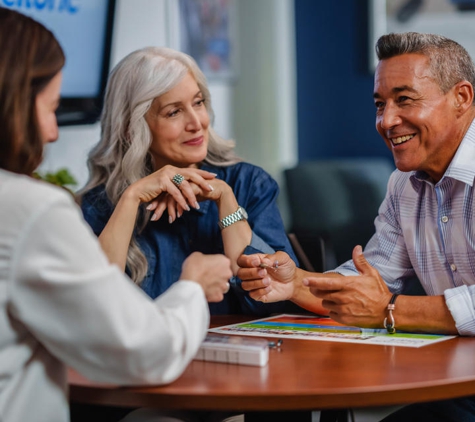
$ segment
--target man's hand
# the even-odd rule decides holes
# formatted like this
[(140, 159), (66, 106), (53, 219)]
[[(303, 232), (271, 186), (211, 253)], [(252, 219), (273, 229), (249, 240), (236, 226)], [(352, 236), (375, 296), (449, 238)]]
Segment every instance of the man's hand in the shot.
[(353, 251), (353, 260), (356, 268), (359, 272), (360, 276), (333, 276), (327, 277), (322, 276), (318, 278), (308, 277), (303, 280), (304, 284), (310, 287), (311, 293), (322, 300), (322, 304), (329, 312), (329, 316), (336, 321), (348, 325), (376, 328), (381, 328), (386, 314), (386, 309), (392, 294), (381, 277), (378, 271), (367, 262), (363, 254), (361, 246), (356, 246)]
[(250, 297), (257, 301), (268, 302), (274, 302), (291, 299), (294, 294), (297, 268), (293, 260), (285, 252), (279, 251), (271, 255), (262, 254), (246, 255), (241, 255), (236, 263), (241, 267), (236, 274), (242, 281), (242, 288), (249, 292)]

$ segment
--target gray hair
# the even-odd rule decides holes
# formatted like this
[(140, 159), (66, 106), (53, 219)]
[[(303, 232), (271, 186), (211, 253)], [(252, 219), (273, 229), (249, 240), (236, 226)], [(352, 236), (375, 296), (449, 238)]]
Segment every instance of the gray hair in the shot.
[[(205, 100), (205, 106), (212, 122), (214, 118), (209, 91), (205, 77), (192, 57), (184, 53), (164, 47), (147, 47), (130, 53), (117, 64), (109, 76), (101, 119), (101, 140), (91, 151), (88, 158), (89, 179), (86, 185), (78, 194), (79, 201), (83, 194), (99, 185), (104, 184), (106, 193), (114, 207), (128, 186), (153, 172), (153, 160), (149, 150), (152, 140), (152, 135), (145, 117), (154, 99), (169, 91), (179, 83), (189, 71), (195, 78)], [(234, 142), (220, 137), (210, 125), (208, 130), (209, 134), (208, 152), (204, 162), (215, 166), (228, 166), (241, 161), (234, 153)], [(134, 281), (139, 284), (147, 273), (147, 262), (134, 236), (132, 237), (127, 258), (127, 266)], [(144, 228), (151, 213), (140, 208), (137, 222), (139, 231)]]
[(429, 60), (431, 72), (443, 93), (447, 93), (454, 85), (461, 81), (465, 80), (471, 83), (475, 88), (475, 68), (472, 60), (466, 49), (456, 42), (443, 36), (432, 34), (427, 34), (412, 32), (405, 33), (392, 33), (381, 36), (376, 43), (376, 53), (379, 60), (385, 60), (399, 55), (412, 53), (425, 55)]

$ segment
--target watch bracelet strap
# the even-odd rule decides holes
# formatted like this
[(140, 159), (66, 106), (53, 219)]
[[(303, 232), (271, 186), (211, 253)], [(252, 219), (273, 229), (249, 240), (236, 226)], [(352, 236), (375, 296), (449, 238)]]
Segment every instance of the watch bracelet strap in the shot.
[(219, 221), (218, 224), (221, 229), (223, 229), (239, 221), (244, 219), (242, 212), (240, 213), (239, 214), (240, 206), (234, 213), (230, 214)]

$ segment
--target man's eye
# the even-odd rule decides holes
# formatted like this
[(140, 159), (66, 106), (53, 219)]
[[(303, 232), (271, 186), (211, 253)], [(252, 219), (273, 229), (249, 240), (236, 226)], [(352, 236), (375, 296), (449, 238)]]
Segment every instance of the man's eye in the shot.
[(384, 107), (384, 103), (380, 101), (378, 101), (374, 103), (376, 108), (379, 109), (383, 107)]
[(410, 98), (406, 96), (400, 96), (399, 98), (398, 96), (398, 101), (399, 103), (408, 101), (409, 99), (410, 101)]

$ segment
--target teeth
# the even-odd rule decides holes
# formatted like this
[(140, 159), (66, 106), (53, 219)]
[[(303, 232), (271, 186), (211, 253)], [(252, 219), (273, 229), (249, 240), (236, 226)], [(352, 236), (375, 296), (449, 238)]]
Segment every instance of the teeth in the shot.
[(392, 143), (397, 145), (407, 141), (413, 138), (416, 135), (404, 135), (406, 136), (402, 136), (395, 138), (391, 138), (391, 141)]

